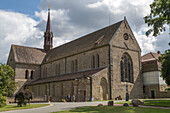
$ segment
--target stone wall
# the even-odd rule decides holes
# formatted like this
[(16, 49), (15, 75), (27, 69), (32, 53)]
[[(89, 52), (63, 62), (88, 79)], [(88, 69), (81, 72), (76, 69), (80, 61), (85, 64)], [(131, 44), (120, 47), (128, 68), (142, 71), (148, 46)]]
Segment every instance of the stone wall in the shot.
[[(75, 60), (77, 60), (77, 71), (82, 71), (92, 69), (92, 57), (94, 54), (95, 58), (98, 53), (99, 57), (99, 66), (102, 67), (108, 66), (108, 46), (107, 46), (100, 48), (95, 48), (97, 49), (87, 51), (83, 53), (81, 53), (71, 56), (71, 55), (65, 58), (57, 60), (54, 61), (46, 64), (42, 64), (41, 69), (41, 74), (42, 78), (45, 77), (49, 77), (58, 75), (56, 73), (56, 64), (60, 64), (60, 75), (67, 73), (72, 73), (72, 62), (74, 62), (74, 67), (75, 65)], [(44, 74), (44, 69), (47, 68), (47, 75)], [(95, 62), (97, 62), (96, 60)]]
[[(92, 98), (95, 100), (108, 100), (109, 99), (108, 95), (109, 91), (108, 78), (108, 68), (106, 68), (97, 73), (92, 76)], [(105, 79), (106, 81), (106, 86), (103, 87), (102, 84), (102, 79)]]
[[(15, 81), (17, 82), (16, 87), (17, 85), (17, 89), (14, 94), (15, 94), (19, 91), (23, 89), (25, 88), (23, 87), (24, 85), (25, 84), (37, 79), (40, 77), (40, 66), (38, 65), (32, 65), (26, 64), (28, 65), (24, 64), (15, 64)], [(28, 71), (28, 79), (25, 79), (25, 73), (27, 69)], [(33, 71), (33, 79), (30, 78), (31, 74), (31, 71)]]
[(41, 84), (29, 86), (26, 87), (29, 89), (33, 92), (34, 96), (33, 102), (34, 101), (62, 101), (62, 99), (66, 99), (67, 95), (71, 95), (69, 96), (73, 97), (73, 94), (76, 98), (76, 101), (90, 101), (90, 80), (87, 78), (81, 78), (83, 79), (78, 79), (67, 81), (56, 82)]
[[(123, 99), (125, 99), (126, 89), (126, 85), (128, 85), (128, 91), (131, 99), (136, 98), (143, 98), (143, 81), (141, 73), (141, 62), (140, 64), (141, 58), (140, 60), (141, 55), (141, 51), (139, 46), (129, 26), (125, 20), (120, 27), (116, 34), (112, 40), (110, 45), (111, 47), (110, 55), (111, 57), (111, 74), (112, 94), (112, 98), (114, 98), (120, 95)], [(133, 69), (134, 83), (131, 83), (121, 82), (120, 63), (122, 57), (124, 53), (126, 53), (131, 57), (133, 65)], [(125, 40), (124, 37), (124, 33), (127, 33), (129, 36), (128, 40)]]
[(153, 98), (151, 92), (152, 91), (154, 91), (155, 98), (170, 98), (170, 91), (168, 90), (169, 91), (164, 90), (164, 92), (163, 89), (165, 89), (166, 86), (164, 85), (149, 85), (147, 86), (144, 87), (145, 92), (144, 90), (144, 96), (147, 98)]

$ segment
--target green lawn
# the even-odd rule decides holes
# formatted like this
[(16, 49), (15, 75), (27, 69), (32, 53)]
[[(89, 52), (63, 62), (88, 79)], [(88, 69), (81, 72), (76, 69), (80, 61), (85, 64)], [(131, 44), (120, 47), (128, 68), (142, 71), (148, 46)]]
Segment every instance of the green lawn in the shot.
[(86, 113), (170, 113), (170, 109), (166, 109), (152, 108), (147, 108), (135, 107), (131, 107), (115, 106), (92, 106), (88, 107), (83, 107), (75, 109), (67, 110), (66, 111), (54, 112), (55, 113), (79, 113), (77, 112)]
[(16, 105), (9, 105), (2, 107), (0, 107), (0, 112), (5, 111), (14, 110), (23, 109), (27, 109), (41, 107), (47, 106), (50, 104), (31, 104), (26, 106), (20, 107)]
[(170, 100), (146, 100), (145, 102), (144, 100), (144, 105), (149, 106), (155, 106), (166, 107), (170, 107)]
[[(147, 106), (153, 106), (166, 107), (170, 107), (170, 100), (142, 100), (144, 101), (144, 105)], [(114, 104), (122, 104), (126, 103), (131, 104), (131, 101), (124, 101), (122, 102), (117, 102)]]

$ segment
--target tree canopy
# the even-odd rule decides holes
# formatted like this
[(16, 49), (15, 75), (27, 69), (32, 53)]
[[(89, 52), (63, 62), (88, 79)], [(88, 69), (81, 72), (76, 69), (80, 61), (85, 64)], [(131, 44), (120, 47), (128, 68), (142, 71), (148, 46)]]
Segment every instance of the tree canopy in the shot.
[(0, 104), (5, 104), (6, 98), (8, 96), (12, 96), (14, 91), (15, 91), (15, 86), (14, 75), (14, 71), (10, 66), (0, 63), (0, 101), (1, 99)]
[[(166, 50), (164, 54), (163, 53), (161, 57), (159, 57), (159, 61), (160, 60), (162, 64), (161, 75), (168, 85), (170, 85), (170, 49)], [(169, 44), (170, 46), (170, 43)]]
[(151, 10), (149, 15), (148, 15), (144, 17), (145, 23), (149, 24), (147, 25), (149, 26), (153, 26), (153, 28), (151, 28), (146, 32), (146, 36), (149, 36), (153, 31), (153, 36), (156, 36), (160, 34), (160, 32), (165, 31), (165, 25), (169, 25), (170, 23), (170, 0), (153, 0), (155, 1), (151, 4), (150, 5)]

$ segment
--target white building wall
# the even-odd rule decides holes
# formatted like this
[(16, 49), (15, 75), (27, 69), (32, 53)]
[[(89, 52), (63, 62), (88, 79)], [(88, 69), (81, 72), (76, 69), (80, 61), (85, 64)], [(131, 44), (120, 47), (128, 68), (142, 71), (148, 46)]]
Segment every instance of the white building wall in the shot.
[(159, 85), (157, 84), (162, 85), (166, 85), (166, 84), (162, 77), (160, 77), (160, 71), (153, 71), (151, 72), (147, 72), (143, 73), (143, 78), (144, 76), (143, 81), (144, 79), (144, 85), (157, 85), (155, 84)]

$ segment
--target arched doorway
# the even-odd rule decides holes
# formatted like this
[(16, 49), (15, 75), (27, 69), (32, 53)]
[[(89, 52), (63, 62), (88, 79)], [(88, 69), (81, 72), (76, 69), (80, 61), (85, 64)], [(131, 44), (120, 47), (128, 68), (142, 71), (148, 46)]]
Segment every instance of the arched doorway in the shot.
[(101, 100), (107, 100), (108, 98), (108, 87), (107, 80), (103, 77), (101, 78), (100, 87), (101, 87), (100, 90), (101, 88), (100, 92), (101, 96)]

